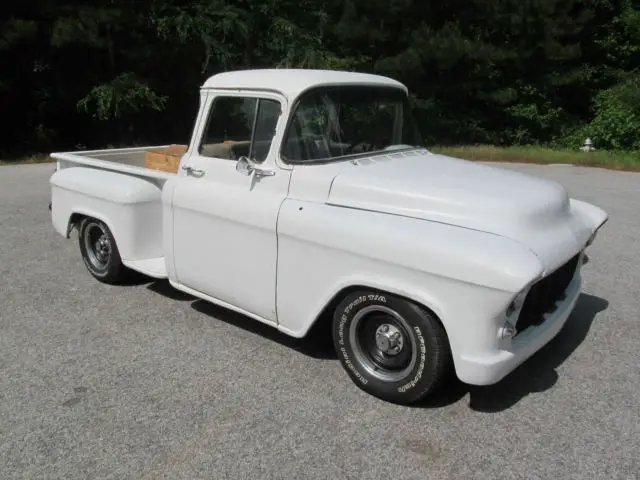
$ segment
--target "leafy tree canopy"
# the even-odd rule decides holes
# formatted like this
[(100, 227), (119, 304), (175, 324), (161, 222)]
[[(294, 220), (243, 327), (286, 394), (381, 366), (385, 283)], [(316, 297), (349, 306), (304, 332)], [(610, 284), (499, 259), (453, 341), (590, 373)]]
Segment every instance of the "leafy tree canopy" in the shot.
[(3, 130), (5, 140), (0, 146), (5, 155), (89, 146), (187, 142), (197, 106), (198, 87), (207, 76), (225, 70), (259, 67), (335, 68), (378, 73), (398, 79), (409, 87), (420, 127), (428, 143), (561, 144), (577, 146), (588, 135), (600, 146), (610, 148), (638, 148), (640, 133), (640, 9), (634, 0), (451, 0), (447, 2), (428, 0), (234, 0), (64, 0), (57, 2), (25, 0), (4, 5), (6, 13), (0, 23), (0, 56), (3, 66), (0, 81), (0, 100), (13, 119)]

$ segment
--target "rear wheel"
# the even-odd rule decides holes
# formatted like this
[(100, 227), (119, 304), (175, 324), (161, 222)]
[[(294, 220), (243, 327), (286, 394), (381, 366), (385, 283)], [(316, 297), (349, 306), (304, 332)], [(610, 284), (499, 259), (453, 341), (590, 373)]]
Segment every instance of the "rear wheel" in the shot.
[(333, 330), (334, 344), (341, 363), (352, 380), (363, 390), (383, 400), (401, 404), (414, 403), (436, 390), (446, 374), (450, 361), (450, 351), (447, 336), (440, 322), (427, 310), (407, 300), (381, 292), (362, 290), (347, 295), (334, 311)]
[(112, 233), (104, 222), (96, 219), (87, 217), (80, 222), (78, 239), (80, 249), (84, 263), (91, 275), (103, 283), (112, 284), (116, 283), (124, 278), (126, 269), (122, 263), (118, 248)]

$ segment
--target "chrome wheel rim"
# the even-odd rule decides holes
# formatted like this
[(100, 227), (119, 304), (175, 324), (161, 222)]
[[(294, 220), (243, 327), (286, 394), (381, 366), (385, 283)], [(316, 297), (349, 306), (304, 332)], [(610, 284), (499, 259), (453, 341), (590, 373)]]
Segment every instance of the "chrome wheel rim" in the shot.
[(87, 254), (87, 258), (93, 267), (98, 270), (104, 270), (109, 263), (111, 256), (111, 244), (106, 230), (102, 225), (95, 223), (91, 223), (85, 228), (84, 235), (84, 243)]
[(418, 348), (415, 338), (407, 321), (397, 312), (387, 307), (378, 305), (373, 305), (364, 308), (355, 315), (349, 330), (349, 340), (354, 352), (354, 356), (369, 374), (380, 380), (387, 382), (403, 381), (416, 365)]

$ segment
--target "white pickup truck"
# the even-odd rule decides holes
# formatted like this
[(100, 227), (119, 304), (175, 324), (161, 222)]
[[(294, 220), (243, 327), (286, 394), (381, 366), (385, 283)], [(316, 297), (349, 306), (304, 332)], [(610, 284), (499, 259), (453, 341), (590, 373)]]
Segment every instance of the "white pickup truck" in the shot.
[(176, 174), (145, 167), (145, 148), (52, 153), (58, 167), (50, 179), (52, 220), (56, 232), (67, 237), (77, 227), (81, 254), (90, 273), (101, 282), (118, 282), (129, 269), (169, 281), (173, 287), (270, 325), (290, 336), (303, 338), (317, 321), (332, 321), (333, 341), (340, 361), (355, 384), (373, 396), (399, 404), (413, 403), (434, 391), (448, 372), (454, 372), (464, 382), (481, 386), (496, 383), (552, 339), (564, 325), (580, 293), (585, 250), (608, 217), (601, 209), (573, 198), (557, 183), (499, 168), (434, 154), (426, 149), (415, 126), (405, 85), (386, 77), (352, 72), (274, 69), (227, 72), (209, 77), (200, 90), (200, 106), (190, 142)]

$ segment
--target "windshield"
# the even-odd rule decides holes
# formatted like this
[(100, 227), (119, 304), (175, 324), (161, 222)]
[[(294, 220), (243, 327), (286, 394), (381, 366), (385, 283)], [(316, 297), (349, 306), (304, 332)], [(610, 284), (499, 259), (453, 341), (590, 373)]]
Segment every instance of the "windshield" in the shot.
[(323, 87), (313, 89), (302, 94), (294, 109), (290, 124), (285, 134), (281, 155), (284, 161), (291, 163), (305, 163), (338, 159), (347, 155), (369, 154), (397, 149), (423, 147), (424, 145), (413, 118), (407, 97), (404, 91), (398, 88), (359, 85), (357, 86)]

